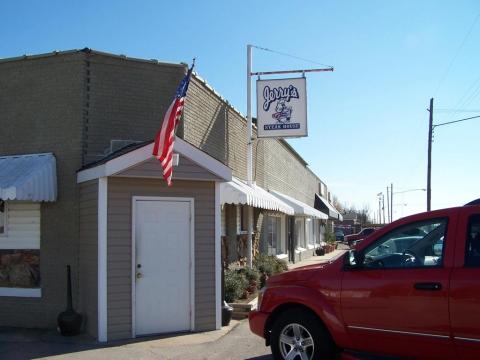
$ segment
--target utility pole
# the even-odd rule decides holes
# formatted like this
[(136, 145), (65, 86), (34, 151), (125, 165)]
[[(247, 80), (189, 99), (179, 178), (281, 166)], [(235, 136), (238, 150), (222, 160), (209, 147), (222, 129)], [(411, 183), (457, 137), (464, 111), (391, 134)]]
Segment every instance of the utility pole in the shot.
[(378, 193), (380, 194), (376, 194), (378, 195), (379, 207), (378, 213), (379, 215), (378, 220), (378, 224), (381, 224), (382, 220), (381, 213), (381, 193)]
[(390, 196), (390, 210), (391, 218), (391, 222), (393, 222), (393, 183), (391, 183)]
[(388, 185), (386, 189), (387, 191), (387, 218), (387, 222), (390, 223), (391, 221), (390, 211), (389, 200), (390, 195), (389, 194), (389, 187)]
[(386, 222), (385, 217), (385, 197), (383, 193), (382, 194), (382, 204), (383, 220), (383, 224), (387, 223)]
[(428, 155), (427, 176), (427, 211), (431, 211), (431, 162), (432, 148), (433, 126), (433, 98), (431, 98), (430, 101), (430, 106), (428, 110), (429, 112), (429, 122), (428, 145)]

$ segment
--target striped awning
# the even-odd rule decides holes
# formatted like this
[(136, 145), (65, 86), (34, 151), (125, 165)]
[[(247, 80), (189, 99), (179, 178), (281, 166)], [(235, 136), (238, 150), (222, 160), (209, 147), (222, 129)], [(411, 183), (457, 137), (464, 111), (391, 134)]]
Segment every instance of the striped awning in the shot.
[(225, 182), (220, 184), (220, 198), (221, 204), (236, 204), (249, 205), (258, 208), (277, 211), (290, 215), (294, 215), (294, 209), (281, 200), (271, 194), (267, 191), (255, 184), (249, 185), (234, 177), (231, 182)]
[(57, 189), (56, 160), (53, 154), (48, 153), (42, 154), (35, 154), (8, 156), (0, 156), (0, 199), (5, 200), (25, 200), (37, 202), (42, 201), (55, 201), (57, 197)]
[(294, 209), (294, 214), (297, 216), (308, 216), (320, 219), (328, 219), (328, 215), (325, 214), (306, 204), (294, 198), (278, 192), (270, 190), (270, 192), (282, 201), (286, 203)]
[(318, 210), (325, 213), (332, 219), (336, 220), (343, 221), (343, 217), (340, 213), (334, 206), (329, 203), (327, 199), (323, 198), (320, 194), (315, 194), (315, 203), (314, 207)]

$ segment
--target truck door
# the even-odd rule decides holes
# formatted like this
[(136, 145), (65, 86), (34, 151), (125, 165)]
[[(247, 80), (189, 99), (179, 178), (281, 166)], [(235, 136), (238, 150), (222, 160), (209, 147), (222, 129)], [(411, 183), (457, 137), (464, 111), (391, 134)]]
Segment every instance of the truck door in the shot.
[(355, 349), (381, 354), (388, 354), (417, 359), (454, 359), (456, 355), (450, 333), (448, 302), (449, 280), (453, 262), (453, 256), (455, 217), (450, 213), (435, 212), (435, 217), (428, 218), (424, 215), (416, 221), (405, 223), (359, 248), (358, 252), (360, 265), (350, 269), (346, 268), (343, 274), (341, 297), (341, 303), (344, 322), (353, 340)]
[(450, 309), (452, 333), (456, 349), (460, 359), (467, 359), (476, 360), (480, 359), (480, 210), (478, 206), (467, 206), (462, 210), (457, 233), (457, 241), (455, 255), (455, 268), (453, 271), (451, 279)]

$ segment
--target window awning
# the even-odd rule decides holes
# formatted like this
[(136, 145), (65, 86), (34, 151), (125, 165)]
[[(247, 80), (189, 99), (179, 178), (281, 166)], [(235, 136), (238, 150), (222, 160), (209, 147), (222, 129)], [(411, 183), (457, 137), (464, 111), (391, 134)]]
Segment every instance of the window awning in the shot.
[(56, 160), (53, 154), (45, 153), (43, 154), (34, 154), (10, 156), (0, 156), (0, 199), (5, 200), (25, 200), (38, 202), (39, 201), (56, 201), (57, 195)]
[(250, 186), (246, 184), (237, 178), (233, 178), (231, 182), (225, 182), (220, 184), (220, 198), (221, 204), (236, 204), (249, 205), (254, 207), (282, 212), (289, 215), (294, 215), (294, 209), (284, 202), (271, 194), (262, 188), (254, 184)]
[(330, 218), (336, 220), (343, 221), (343, 217), (338, 210), (319, 194), (315, 194), (315, 207), (316, 209), (329, 215)]
[(270, 192), (278, 198), (286, 203), (294, 209), (294, 214), (300, 216), (309, 216), (314, 217), (320, 219), (328, 219), (327, 215), (304, 203), (298, 200), (284, 194), (271, 190)]

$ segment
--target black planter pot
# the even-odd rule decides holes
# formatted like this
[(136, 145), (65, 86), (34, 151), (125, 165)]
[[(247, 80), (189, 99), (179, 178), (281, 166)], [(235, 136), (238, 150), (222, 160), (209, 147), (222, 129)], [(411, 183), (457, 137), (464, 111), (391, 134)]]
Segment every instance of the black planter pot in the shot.
[(325, 255), (325, 249), (323, 248), (316, 248), (315, 250), (315, 254), (318, 256), (322, 256)]
[(233, 311), (233, 308), (230, 306), (224, 301), (223, 303), (222, 310), (222, 326), (228, 326), (231, 320)]
[(67, 309), (63, 312), (58, 315), (57, 320), (58, 328), (61, 334), (65, 336), (73, 336), (79, 334), (81, 329), (82, 323), (82, 315), (74, 311), (72, 303), (71, 275), (70, 268), (67, 264)]

